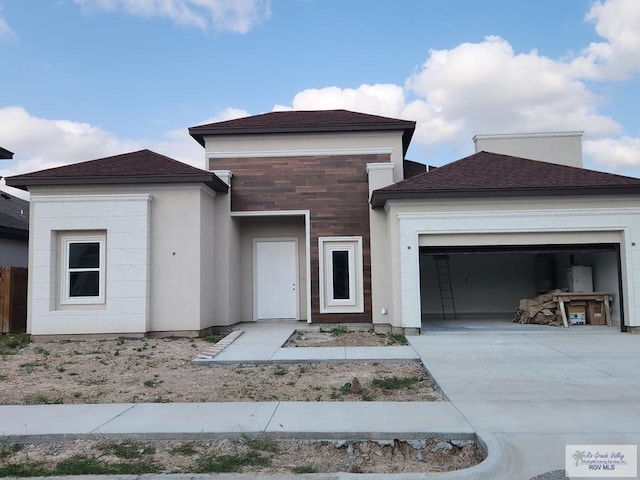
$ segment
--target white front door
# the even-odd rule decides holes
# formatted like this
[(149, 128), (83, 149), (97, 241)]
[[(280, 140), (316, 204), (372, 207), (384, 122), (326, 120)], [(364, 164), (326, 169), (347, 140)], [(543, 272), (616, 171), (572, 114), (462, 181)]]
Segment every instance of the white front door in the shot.
[(255, 316), (256, 320), (265, 319), (298, 319), (297, 265), (298, 251), (296, 239), (279, 239), (275, 240), (263, 239), (255, 239), (254, 244), (254, 300)]

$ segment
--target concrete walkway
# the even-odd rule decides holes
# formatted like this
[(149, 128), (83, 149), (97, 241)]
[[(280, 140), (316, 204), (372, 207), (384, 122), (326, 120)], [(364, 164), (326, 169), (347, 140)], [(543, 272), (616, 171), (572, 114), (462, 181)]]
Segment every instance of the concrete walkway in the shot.
[[(411, 347), (356, 348), (279, 348), (300, 323), (242, 325), (244, 333), (214, 358), (213, 363), (360, 359), (377, 360), (388, 359), (391, 351), (396, 359), (420, 358), (444, 391), (451, 402), (410, 403), (366, 402), (350, 403), (294, 402), (232, 403), (0, 406), (0, 434), (14, 439), (69, 438), (97, 435), (154, 438), (191, 438), (259, 433), (298, 438), (418, 438), (427, 434), (456, 438), (469, 438), (476, 434), (487, 446), (489, 455), (485, 462), (468, 470), (440, 475), (443, 479), (527, 479), (555, 470), (564, 470), (565, 444), (639, 444), (640, 437), (640, 337), (593, 327), (551, 328), (546, 331), (438, 332), (409, 337)], [(331, 474), (314, 478), (402, 479), (433, 478), (425, 475), (369, 475)]]

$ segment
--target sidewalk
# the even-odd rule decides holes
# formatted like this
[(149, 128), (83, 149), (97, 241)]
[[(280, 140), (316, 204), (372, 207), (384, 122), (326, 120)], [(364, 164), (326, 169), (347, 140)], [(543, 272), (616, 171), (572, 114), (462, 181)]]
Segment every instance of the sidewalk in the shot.
[[(463, 439), (477, 437), (488, 447), (489, 457), (477, 467), (437, 476), (446, 479), (528, 479), (547, 472), (564, 469), (564, 445), (569, 444), (639, 444), (640, 438), (640, 337), (607, 330), (568, 333), (559, 328), (545, 332), (445, 332), (409, 337), (410, 346), (369, 348), (280, 348), (297, 324), (266, 324), (242, 326), (244, 333), (225, 349), (207, 362), (220, 364), (244, 362), (334, 360), (375, 360), (420, 358), (451, 402), (297, 402), (0, 406), (0, 434), (17, 439), (74, 438), (93, 435), (156, 438), (193, 438), (256, 433), (299, 438), (417, 438), (432, 435)], [(426, 479), (432, 475), (358, 475), (359, 479)], [(348, 473), (306, 478), (355, 478)]]

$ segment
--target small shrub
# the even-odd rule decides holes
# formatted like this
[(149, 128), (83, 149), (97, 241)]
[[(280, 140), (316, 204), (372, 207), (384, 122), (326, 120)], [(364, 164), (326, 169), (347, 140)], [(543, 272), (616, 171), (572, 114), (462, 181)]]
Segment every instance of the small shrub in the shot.
[(348, 330), (342, 327), (338, 327), (331, 329), (330, 334), (335, 337), (340, 337), (346, 335), (348, 332), (349, 334)]
[(280, 376), (286, 375), (288, 373), (288, 369), (283, 367), (279, 365), (277, 365), (274, 370), (273, 373), (273, 375)]

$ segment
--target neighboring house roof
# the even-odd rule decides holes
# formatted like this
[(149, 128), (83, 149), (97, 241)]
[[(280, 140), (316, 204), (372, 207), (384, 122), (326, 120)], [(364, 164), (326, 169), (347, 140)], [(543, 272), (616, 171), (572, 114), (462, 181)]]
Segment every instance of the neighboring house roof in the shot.
[(382, 207), (388, 200), (466, 197), (531, 196), (564, 195), (640, 194), (640, 179), (512, 156), (482, 151), (470, 156), (380, 189), (373, 191), (371, 199), (372, 207)]
[(320, 110), (316, 111), (285, 111), (273, 112), (225, 121), (202, 125), (189, 128), (190, 135), (204, 147), (204, 136), (213, 135), (260, 134), (287, 133), (312, 133), (403, 130), (403, 149), (405, 153), (415, 129), (415, 122), (361, 113), (345, 110)]
[(0, 159), (12, 159), (13, 157), (14, 153), (1, 147), (0, 148)]
[(28, 238), (29, 220), (29, 202), (4, 192), (0, 192), (0, 236), (5, 237), (23, 239)]
[(7, 185), (26, 190), (32, 186), (66, 185), (124, 184), (145, 183), (204, 183), (217, 192), (228, 192), (228, 186), (212, 172), (205, 171), (148, 150), (139, 151), (58, 167), (6, 178)]

